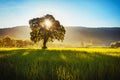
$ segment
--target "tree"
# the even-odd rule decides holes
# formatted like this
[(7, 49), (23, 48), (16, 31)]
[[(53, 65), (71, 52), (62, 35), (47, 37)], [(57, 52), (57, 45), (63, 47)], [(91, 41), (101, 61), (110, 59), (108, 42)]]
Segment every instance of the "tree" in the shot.
[(16, 40), (16, 47), (23, 47), (23, 41), (21, 40)]
[(111, 48), (116, 48), (120, 47), (120, 41), (116, 42), (113, 42), (110, 44)]
[(0, 40), (0, 47), (3, 47), (3, 43), (1, 37)]
[(10, 37), (9, 36), (5, 36), (2, 41), (3, 41), (3, 46), (6, 47), (14, 47), (15, 45), (15, 44), (14, 40)]
[(83, 41), (81, 41), (81, 47), (85, 47), (85, 42)]
[(52, 15), (47, 14), (47, 15), (44, 16), (40, 18), (34, 18), (29, 21), (30, 27), (32, 31), (31, 33), (30, 31), (31, 39), (34, 43), (35, 41), (35, 43), (40, 41), (43, 40), (43, 47), (41, 48), (46, 49), (47, 48), (46, 44), (48, 41), (52, 41), (52, 42), (56, 39), (60, 41), (63, 41), (64, 39), (65, 32), (66, 32), (64, 27), (61, 25), (59, 21), (55, 19)]

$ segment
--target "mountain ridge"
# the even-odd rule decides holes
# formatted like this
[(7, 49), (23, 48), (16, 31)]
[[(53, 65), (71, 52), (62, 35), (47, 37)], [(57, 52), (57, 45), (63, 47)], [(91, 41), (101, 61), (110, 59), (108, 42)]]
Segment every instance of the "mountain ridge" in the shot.
[[(70, 26), (72, 27), (65, 27), (66, 31), (65, 38), (63, 42), (64, 43), (80, 45), (82, 43), (80, 42), (91, 43), (91, 41), (95, 45), (104, 46), (102, 45), (108, 46), (111, 42), (115, 41), (119, 41), (120, 39), (120, 28), (118, 27), (113, 27), (107, 28), (109, 27), (101, 28), (96, 28), (80, 27), (74, 27)], [(31, 31), (29, 26), (18, 26), (16, 27), (0, 29), (0, 37), (3, 37), (8, 35), (8, 36), (18, 39), (30, 39), (30, 31)]]

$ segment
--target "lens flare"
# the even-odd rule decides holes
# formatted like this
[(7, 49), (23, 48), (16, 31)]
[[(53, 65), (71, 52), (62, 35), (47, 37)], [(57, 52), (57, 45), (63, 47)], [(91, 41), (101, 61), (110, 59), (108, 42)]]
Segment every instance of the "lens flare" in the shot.
[(48, 29), (49, 28), (52, 26), (52, 22), (48, 19), (46, 19), (45, 21), (45, 25)]

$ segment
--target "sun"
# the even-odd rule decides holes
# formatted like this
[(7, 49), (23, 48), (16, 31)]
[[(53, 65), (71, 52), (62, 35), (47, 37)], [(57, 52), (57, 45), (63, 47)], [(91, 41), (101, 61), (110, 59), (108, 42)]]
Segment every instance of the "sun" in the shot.
[(48, 19), (45, 19), (45, 25), (48, 29), (49, 28), (52, 26), (52, 22)]

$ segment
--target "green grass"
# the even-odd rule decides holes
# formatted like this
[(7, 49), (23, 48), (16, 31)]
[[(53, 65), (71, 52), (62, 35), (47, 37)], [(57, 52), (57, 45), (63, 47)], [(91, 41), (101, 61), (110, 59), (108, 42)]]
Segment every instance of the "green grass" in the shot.
[(120, 49), (102, 48), (59, 48), (51, 48), (46, 50), (36, 49), (25, 49), (5, 48), (1, 48), (0, 51), (0, 80), (120, 80)]

